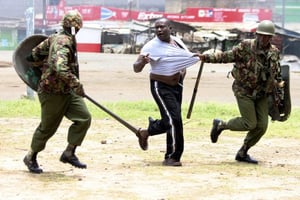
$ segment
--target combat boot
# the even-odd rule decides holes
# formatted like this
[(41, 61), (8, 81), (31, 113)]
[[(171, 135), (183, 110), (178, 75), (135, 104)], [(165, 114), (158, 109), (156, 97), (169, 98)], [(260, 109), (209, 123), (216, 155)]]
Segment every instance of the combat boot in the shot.
[(210, 133), (211, 141), (212, 143), (216, 143), (218, 139), (218, 138), (222, 131), (226, 129), (226, 122), (223, 121), (218, 119), (214, 119), (213, 121), (213, 125)]
[(249, 147), (248, 147), (244, 144), (241, 148), (237, 153), (235, 159), (236, 160), (240, 162), (244, 162), (254, 164), (258, 164), (258, 161), (250, 157), (251, 156), (247, 153), (249, 149)]
[(24, 163), (27, 167), (30, 172), (38, 174), (42, 173), (44, 171), (39, 167), (36, 157), (37, 159), (37, 152), (35, 152), (29, 151), (27, 155), (24, 157), (23, 161)]
[(68, 145), (66, 149), (62, 154), (60, 158), (60, 161), (64, 163), (68, 163), (75, 167), (83, 169), (87, 168), (87, 165), (83, 163), (81, 163), (75, 154), (76, 146), (72, 145)]

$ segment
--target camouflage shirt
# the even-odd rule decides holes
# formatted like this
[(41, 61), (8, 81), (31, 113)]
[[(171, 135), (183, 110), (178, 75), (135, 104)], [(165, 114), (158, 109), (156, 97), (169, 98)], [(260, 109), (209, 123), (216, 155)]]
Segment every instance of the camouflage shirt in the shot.
[(205, 54), (205, 62), (216, 63), (229, 63), (233, 62), (235, 63), (231, 73), (234, 78), (235, 79), (233, 83), (232, 88), (236, 96), (246, 95), (255, 98), (261, 96), (265, 96), (270, 93), (271, 93), (277, 81), (281, 81), (281, 70), (279, 60), (279, 50), (271, 44), (267, 50), (263, 50), (258, 48), (256, 39), (249, 39), (241, 42), (231, 50), (221, 53)]
[(45, 64), (43, 65), (41, 79), (38, 88), (38, 92), (43, 92), (57, 94), (66, 94), (70, 92), (75, 88), (80, 86), (79, 77), (77, 56), (76, 41), (75, 37), (69, 34), (64, 31), (59, 32), (59, 33), (51, 35), (45, 40), (35, 47), (32, 51), (32, 55), (35, 61), (43, 59), (45, 60)]

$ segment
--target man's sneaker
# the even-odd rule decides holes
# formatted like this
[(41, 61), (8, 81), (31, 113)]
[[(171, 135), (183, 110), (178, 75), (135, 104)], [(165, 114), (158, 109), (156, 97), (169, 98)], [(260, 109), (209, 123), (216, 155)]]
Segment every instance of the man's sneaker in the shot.
[(222, 124), (222, 120), (216, 119), (214, 119), (213, 122), (213, 126), (211, 130), (210, 137), (211, 137), (211, 141), (212, 143), (216, 143), (218, 139), (219, 136), (224, 129), (225, 128), (221, 128), (220, 125)]
[(27, 167), (30, 172), (38, 174), (42, 173), (43, 171), (39, 166), (36, 159), (31, 159), (27, 157), (29, 156), (25, 156), (23, 160), (24, 163)]
[(76, 155), (74, 154), (70, 156), (65, 155), (65, 153), (63, 153), (60, 158), (60, 161), (64, 163), (68, 163), (75, 167), (83, 169), (87, 168), (87, 165), (80, 162)]
[(182, 163), (179, 161), (177, 161), (172, 158), (168, 158), (164, 160), (162, 164), (165, 166), (182, 166)]
[(239, 153), (237, 153), (235, 159), (236, 160), (240, 162), (244, 162), (254, 164), (258, 164), (258, 161), (254, 159), (252, 159), (247, 153), (246, 155), (242, 157)]
[(140, 146), (142, 150), (147, 150), (148, 148), (148, 140), (149, 134), (147, 129), (142, 129), (140, 128), (136, 134), (137, 138), (138, 136), (138, 141)]

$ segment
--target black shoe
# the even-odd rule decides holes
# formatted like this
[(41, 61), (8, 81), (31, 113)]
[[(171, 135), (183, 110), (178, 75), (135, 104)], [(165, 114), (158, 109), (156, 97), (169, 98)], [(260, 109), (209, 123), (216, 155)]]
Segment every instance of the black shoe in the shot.
[(23, 160), (24, 163), (27, 167), (30, 172), (38, 174), (42, 173), (44, 171), (41, 168), (40, 169), (36, 159), (32, 159), (30, 160), (26, 155)]
[(148, 148), (148, 136), (149, 138), (148, 130), (146, 129), (142, 129), (140, 128), (136, 134), (137, 138), (138, 136), (138, 141), (140, 146), (142, 150), (147, 150)]
[(60, 158), (60, 161), (64, 163), (68, 163), (75, 167), (83, 169), (87, 168), (87, 165), (80, 162), (76, 155), (74, 154), (70, 156), (66, 156), (65, 153), (63, 153)]
[(211, 141), (212, 143), (216, 143), (218, 139), (219, 136), (224, 129), (222, 128), (220, 128), (218, 127), (221, 122), (222, 121), (218, 119), (214, 119), (213, 122), (213, 126), (211, 130), (210, 137), (211, 137)]
[(180, 161), (176, 161), (176, 160), (172, 158), (168, 158), (164, 160), (162, 164), (165, 166), (176, 166), (174, 167), (178, 166), (182, 166), (182, 163)]
[(240, 162), (244, 162), (254, 164), (258, 164), (258, 161), (254, 159), (252, 159), (247, 153), (246, 156), (243, 157), (241, 156), (240, 155), (238, 152), (235, 158), (235, 160), (239, 161)]

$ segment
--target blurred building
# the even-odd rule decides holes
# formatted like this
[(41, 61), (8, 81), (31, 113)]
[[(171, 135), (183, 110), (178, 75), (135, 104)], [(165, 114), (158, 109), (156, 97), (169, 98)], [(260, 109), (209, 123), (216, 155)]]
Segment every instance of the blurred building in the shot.
[[(58, 24), (63, 14), (66, 7), (77, 7), (81, 6), (85, 14), (95, 13), (92, 19), (101, 23), (101, 25), (95, 23), (88, 28), (97, 34), (97, 44), (100, 37), (98, 33), (99, 29), (103, 31), (105, 27), (103, 25), (104, 21), (111, 23), (113, 22), (112, 17), (118, 20), (126, 15), (125, 23), (118, 23), (118, 29), (129, 30), (132, 32), (132, 26), (131, 21), (136, 20), (140, 22), (149, 18), (156, 18), (165, 14), (172, 20), (185, 23), (196, 28), (213, 30), (214, 29), (225, 30), (237, 28), (243, 32), (252, 32), (257, 21), (267, 18), (256, 13), (269, 13), (267, 19), (271, 19), (279, 26), (298, 32), (300, 32), (300, 0), (208, 0), (155, 0), (151, 1), (147, 0), (22, 0), (14, 1), (0, 0), (0, 50), (7, 49), (13, 49), (26, 35), (26, 27), (25, 12), (28, 7), (34, 3), (35, 15), (35, 33), (41, 33), (45, 26), (41, 25), (44, 14), (45, 6), (56, 6), (62, 2), (64, 3), (58, 8), (53, 8), (52, 12), (56, 14), (55, 20), (52, 24)], [(243, 12), (243, 20), (235, 21)], [(137, 18), (133, 15), (137, 14), (145, 16), (143, 18)], [(253, 27), (244, 22), (252, 21), (254, 25)], [(110, 15), (109, 21), (102, 15)], [(47, 17), (47, 25), (50, 25), (51, 20)], [(94, 9), (89, 9), (81, 5), (87, 5), (87, 7), (94, 7)], [(92, 37), (87, 37), (83, 36), (82, 38), (93, 39)], [(206, 18), (207, 13), (212, 15)], [(141, 27), (137, 28), (140, 32)], [(122, 34), (125, 34), (123, 30)]]

